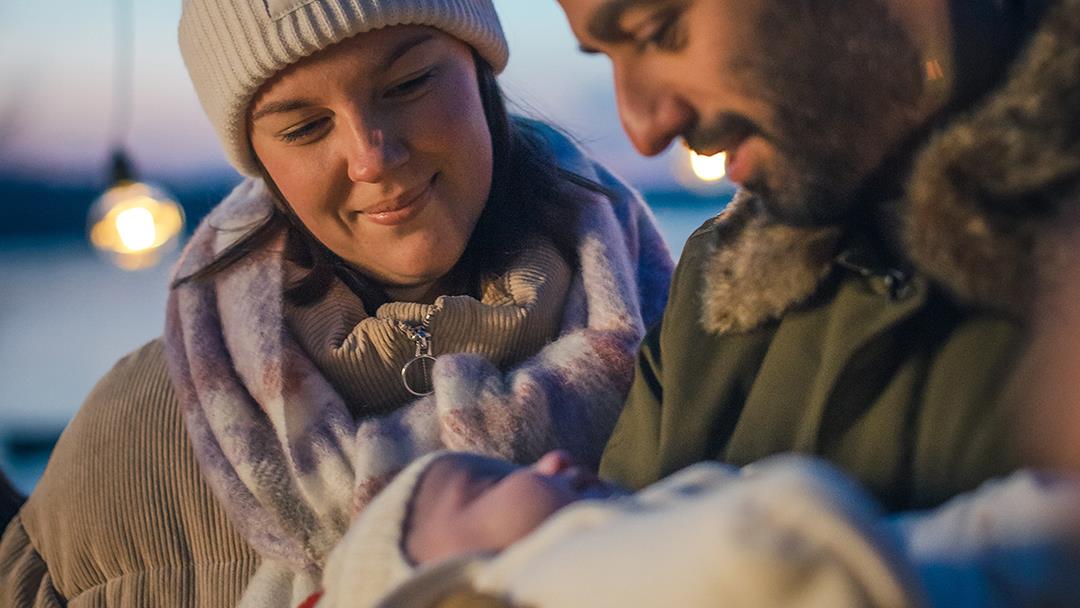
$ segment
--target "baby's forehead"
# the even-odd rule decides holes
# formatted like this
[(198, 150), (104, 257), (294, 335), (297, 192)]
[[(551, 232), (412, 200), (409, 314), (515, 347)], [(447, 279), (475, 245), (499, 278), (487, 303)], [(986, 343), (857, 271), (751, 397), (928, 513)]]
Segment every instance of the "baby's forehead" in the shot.
[(521, 467), (507, 461), (474, 454), (462, 453), (450, 453), (433, 461), (421, 476), (412, 496), (408, 519), (410, 528), (416, 524), (422, 524), (437, 512), (452, 513), (464, 506), (473, 496), (473, 489), (494, 480), (501, 479)]
[(445, 482), (452, 478), (459, 478), (464, 480), (505, 476), (520, 468), (520, 465), (504, 460), (475, 454), (463, 453), (450, 453), (433, 462), (421, 480), (421, 484)]
[(421, 476), (413, 495), (414, 502), (424, 505), (440, 504), (451, 506), (469, 494), (472, 486), (503, 478), (519, 468), (519, 465), (503, 460), (475, 454), (463, 453), (451, 453), (434, 460)]

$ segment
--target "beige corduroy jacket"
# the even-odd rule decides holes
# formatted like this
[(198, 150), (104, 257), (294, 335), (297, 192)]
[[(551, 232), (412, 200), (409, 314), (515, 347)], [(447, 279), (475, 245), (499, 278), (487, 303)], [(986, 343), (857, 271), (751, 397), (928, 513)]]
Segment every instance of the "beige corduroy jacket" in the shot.
[(234, 606), (260, 560), (232, 526), (201, 475), (185, 429), (180, 409), (167, 374), (162, 343), (157, 339), (121, 360), (98, 384), (63, 435), (35, 492), (7, 529), (0, 543), (0, 606), (80, 607), (93, 606), (186, 606), (217, 607)]

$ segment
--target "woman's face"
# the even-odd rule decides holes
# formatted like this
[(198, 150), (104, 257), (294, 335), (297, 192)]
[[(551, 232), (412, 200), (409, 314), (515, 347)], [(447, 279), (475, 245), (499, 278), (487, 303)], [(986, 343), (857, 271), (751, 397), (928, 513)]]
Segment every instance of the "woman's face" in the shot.
[(458, 261), (488, 198), (492, 176), (492, 143), (483, 110), (471, 50), (466, 44), (436, 29), (416, 26), (396, 26), (360, 34), (285, 69), (261, 88), (251, 106), (250, 135), (254, 151), (289, 204), (310, 232), (332, 251), (383, 285), (394, 299), (422, 301), (436, 296), (440, 280)]

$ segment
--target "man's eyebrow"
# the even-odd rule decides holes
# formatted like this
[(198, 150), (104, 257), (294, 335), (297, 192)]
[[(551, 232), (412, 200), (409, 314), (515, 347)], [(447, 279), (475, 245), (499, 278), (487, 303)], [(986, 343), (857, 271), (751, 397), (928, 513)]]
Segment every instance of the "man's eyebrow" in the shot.
[[(611, 44), (623, 42), (631, 39), (631, 34), (622, 28), (621, 23), (624, 16), (628, 11), (643, 6), (660, 3), (660, 0), (611, 0), (598, 8), (587, 24), (587, 30), (590, 36), (601, 42)], [(581, 50), (587, 53), (595, 53), (596, 51), (587, 47), (583, 46)]]
[[(298, 110), (315, 104), (311, 99), (298, 98), (266, 103), (252, 114), (251, 123), (269, 114), (284, 113)], [(431, 32), (422, 32), (405, 40), (394, 48), (381, 63), (381, 69), (387, 69), (411, 50), (435, 38)]]

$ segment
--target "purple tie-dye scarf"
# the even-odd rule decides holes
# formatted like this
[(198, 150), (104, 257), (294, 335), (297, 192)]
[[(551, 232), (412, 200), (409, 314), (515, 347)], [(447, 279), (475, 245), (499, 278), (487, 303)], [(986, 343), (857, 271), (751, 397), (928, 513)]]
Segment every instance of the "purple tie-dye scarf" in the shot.
[[(282, 293), (284, 266), (280, 246), (270, 246), (209, 281), (186, 284), (170, 293), (166, 326), (167, 359), (203, 475), (241, 533), (264, 559), (286, 565), (290, 571), (315, 577), (352, 518), (394, 474), (418, 456), (439, 448), (474, 451), (528, 463), (553, 447), (565, 447), (585, 462), (596, 463), (629, 387), (636, 349), (646, 326), (660, 318), (673, 265), (651, 215), (639, 198), (604, 170), (583, 160), (575, 149), (568, 149), (573, 169), (604, 184), (615, 194), (614, 201), (594, 194), (583, 198), (579, 237), (580, 267), (571, 279), (555, 340), (504, 371), (476, 354), (441, 354), (434, 370), (434, 394), (403, 405), (386, 416), (354, 418), (343, 399), (288, 330)], [(204, 265), (271, 207), (270, 196), (262, 181), (249, 180), (241, 184), (196, 231), (175, 272), (181, 276)]]

